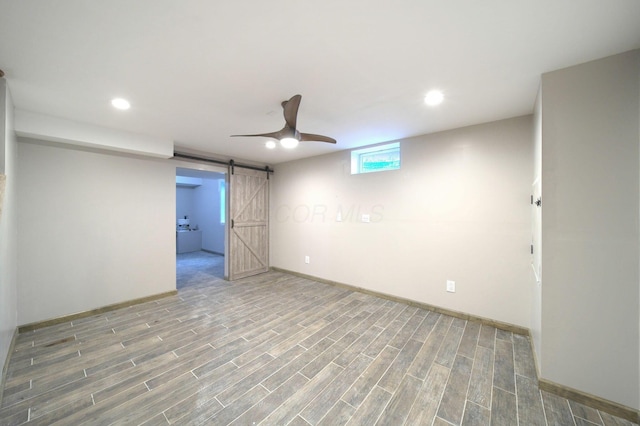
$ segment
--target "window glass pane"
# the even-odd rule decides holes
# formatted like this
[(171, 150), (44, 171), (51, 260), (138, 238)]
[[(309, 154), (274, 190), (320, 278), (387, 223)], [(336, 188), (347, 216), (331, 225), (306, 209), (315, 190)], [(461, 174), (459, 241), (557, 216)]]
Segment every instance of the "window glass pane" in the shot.
[(390, 170), (396, 170), (400, 168), (400, 147), (399, 143), (393, 143), (369, 148), (354, 150), (351, 152), (352, 162), (352, 174), (366, 173)]
[(362, 173), (376, 171), (398, 169), (400, 164), (400, 157), (399, 149), (394, 149), (362, 154), (360, 156), (360, 172)]

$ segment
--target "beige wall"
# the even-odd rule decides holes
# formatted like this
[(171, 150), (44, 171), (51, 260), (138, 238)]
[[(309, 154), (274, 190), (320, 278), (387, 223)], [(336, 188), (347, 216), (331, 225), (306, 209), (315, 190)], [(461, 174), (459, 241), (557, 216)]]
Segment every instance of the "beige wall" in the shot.
[(13, 107), (9, 90), (4, 79), (0, 77), (0, 173), (6, 174), (6, 184), (0, 217), (0, 368), (3, 368), (17, 323), (17, 224), (18, 220), (17, 209), (17, 147), (17, 143), (13, 128)]
[[(277, 165), (271, 181), (271, 265), (331, 280), (522, 326), (529, 327), (531, 319), (530, 260), (529, 246), (531, 238), (529, 194), (532, 172), (532, 116), (516, 118), (408, 139), (401, 141), (402, 167), (400, 171), (355, 175), (350, 175), (350, 152), (346, 151)], [(456, 281), (457, 293), (447, 293), (444, 288), (447, 280)], [(371, 223), (361, 223), (361, 214), (371, 214)], [(342, 222), (336, 222), (337, 211), (342, 211)], [(310, 264), (304, 264), (304, 256), (310, 256)]]
[(623, 54), (542, 75), (542, 116), (543, 252), (541, 376), (545, 378), (637, 409), (639, 400), (639, 233), (639, 92), (640, 50)]
[(18, 144), (19, 192), (18, 295), (18, 324), (23, 324), (44, 320), (169, 291), (175, 290), (175, 165), (168, 161), (128, 157), (122, 154), (91, 152), (20, 139)]

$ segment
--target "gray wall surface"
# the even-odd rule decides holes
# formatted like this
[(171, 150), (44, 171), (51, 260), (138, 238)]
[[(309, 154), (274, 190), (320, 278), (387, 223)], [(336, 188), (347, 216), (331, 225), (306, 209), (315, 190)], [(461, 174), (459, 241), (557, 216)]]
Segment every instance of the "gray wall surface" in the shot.
[(640, 50), (622, 54), (542, 75), (542, 135), (543, 250), (541, 374), (543, 378), (635, 408), (639, 407), (639, 258), (639, 182)]
[(18, 144), (19, 190), (18, 298), (18, 323), (25, 324), (174, 290), (176, 286), (175, 263), (175, 166), (166, 161), (129, 157), (125, 155), (66, 148), (21, 139)]
[(17, 211), (17, 168), (17, 143), (13, 128), (13, 107), (10, 94), (4, 79), (0, 77), (0, 173), (6, 174), (6, 184), (0, 216), (0, 369), (4, 365), (17, 323), (17, 224), (18, 220)]

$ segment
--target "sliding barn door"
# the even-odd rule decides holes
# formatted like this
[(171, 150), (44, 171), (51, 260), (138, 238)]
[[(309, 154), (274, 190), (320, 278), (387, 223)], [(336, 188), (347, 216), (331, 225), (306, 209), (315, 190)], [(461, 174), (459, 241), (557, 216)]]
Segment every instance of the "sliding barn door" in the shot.
[(268, 235), (269, 192), (267, 172), (231, 167), (229, 174), (229, 218), (228, 279), (233, 280), (265, 272), (269, 270), (268, 251), (269, 240)]

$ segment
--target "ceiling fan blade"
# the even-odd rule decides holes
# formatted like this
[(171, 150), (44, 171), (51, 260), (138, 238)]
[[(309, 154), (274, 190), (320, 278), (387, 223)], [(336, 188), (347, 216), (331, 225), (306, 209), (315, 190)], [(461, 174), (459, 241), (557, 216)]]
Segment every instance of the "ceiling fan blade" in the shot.
[(301, 95), (297, 94), (292, 97), (287, 101), (282, 101), (283, 112), (286, 124), (281, 130), (274, 132), (257, 134), (235, 135), (230, 135), (233, 137), (265, 137), (281, 140), (288, 138), (294, 138), (300, 141), (315, 141), (336, 144), (336, 140), (327, 136), (307, 133), (300, 133), (296, 128), (298, 111), (301, 100)]
[(327, 136), (305, 133), (300, 133), (300, 141), (314, 141), (331, 143), (335, 144), (337, 141), (334, 139)]
[(280, 136), (282, 132), (282, 130), (281, 130), (277, 132), (266, 133), (260, 134), (256, 134), (236, 135), (231, 135), (231, 137), (267, 137), (271, 138), (280, 139)]
[(290, 100), (282, 102), (282, 104), (284, 111), (284, 116), (286, 124), (292, 129), (296, 129), (297, 115), (299, 107), (301, 100), (301, 95), (298, 94), (293, 96)]

